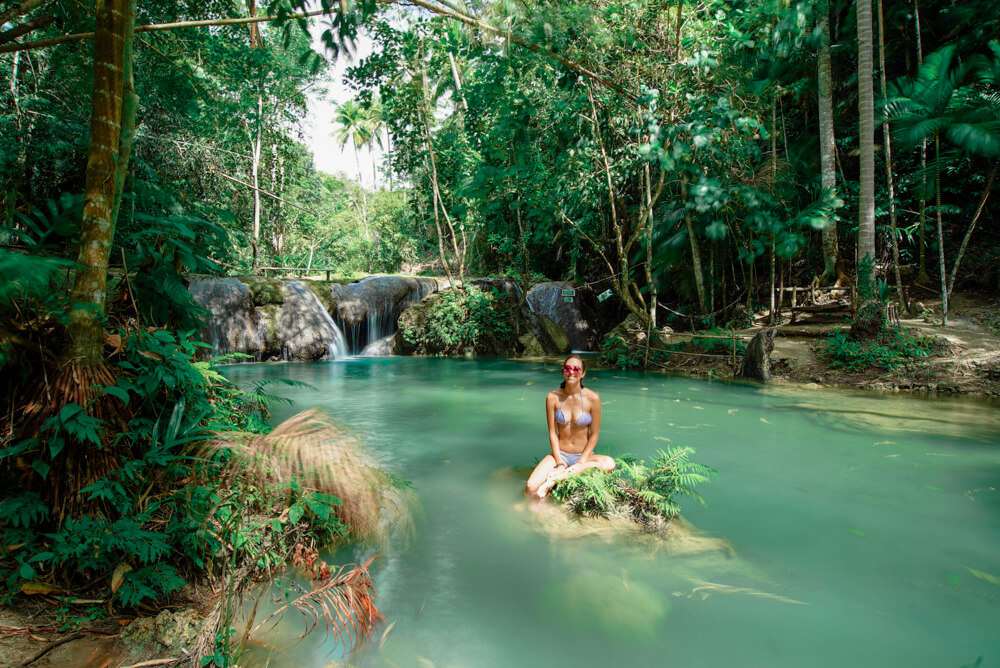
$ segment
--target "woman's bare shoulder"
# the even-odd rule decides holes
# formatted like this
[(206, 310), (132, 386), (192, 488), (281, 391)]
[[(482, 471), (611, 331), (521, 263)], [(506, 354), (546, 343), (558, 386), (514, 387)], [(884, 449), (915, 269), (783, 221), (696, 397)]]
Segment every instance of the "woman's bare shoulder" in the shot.
[(585, 393), (586, 398), (592, 401), (600, 401), (600, 398), (597, 392), (589, 388), (583, 388)]
[(547, 394), (546, 399), (547, 402), (554, 401), (558, 401), (561, 397), (561, 390), (553, 390)]

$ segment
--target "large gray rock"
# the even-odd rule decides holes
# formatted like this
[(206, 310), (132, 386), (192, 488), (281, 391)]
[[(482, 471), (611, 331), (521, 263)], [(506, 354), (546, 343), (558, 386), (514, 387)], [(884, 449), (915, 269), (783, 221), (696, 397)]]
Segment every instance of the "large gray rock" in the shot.
[(346, 356), (346, 345), (342, 334), (323, 307), (318, 298), (307, 285), (294, 281), (285, 283), (285, 298), (278, 316), (278, 337), (284, 356), (291, 360), (304, 361), (335, 358)]
[(774, 346), (775, 328), (767, 328), (760, 331), (747, 346), (742, 365), (737, 375), (741, 378), (766, 382), (771, 380), (770, 365), (770, 356)]
[(550, 319), (564, 332), (572, 350), (595, 350), (599, 344), (597, 331), (584, 314), (587, 307), (586, 301), (591, 295), (589, 290), (578, 288), (572, 302), (565, 302), (560, 291), (575, 288), (569, 282), (548, 282), (539, 284), (530, 289), (527, 295), (527, 301), (533, 311)]
[(192, 278), (188, 287), (196, 304), (208, 310), (207, 326), (200, 331), (200, 335), (205, 342), (210, 344), (214, 355), (242, 352), (259, 357), (267, 352), (267, 336), (264, 318), (253, 303), (251, 290), (245, 284), (234, 278)]

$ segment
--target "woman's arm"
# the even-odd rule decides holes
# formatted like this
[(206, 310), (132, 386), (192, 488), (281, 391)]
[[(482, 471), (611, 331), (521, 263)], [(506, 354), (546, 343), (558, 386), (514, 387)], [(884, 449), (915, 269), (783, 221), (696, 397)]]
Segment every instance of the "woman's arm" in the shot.
[(560, 454), (558, 430), (556, 425), (554, 413), (558, 404), (558, 400), (554, 392), (548, 394), (546, 398), (546, 417), (550, 447), (551, 453), (555, 461), (557, 466), (561, 465), (565, 463)]
[(589, 429), (587, 443), (580, 457), (574, 467), (570, 467), (570, 471), (574, 472), (581, 469), (595, 449), (599, 436), (601, 421), (601, 403), (599, 395), (595, 392), (591, 391), (593, 396), (590, 399), (590, 413), (592, 420)]

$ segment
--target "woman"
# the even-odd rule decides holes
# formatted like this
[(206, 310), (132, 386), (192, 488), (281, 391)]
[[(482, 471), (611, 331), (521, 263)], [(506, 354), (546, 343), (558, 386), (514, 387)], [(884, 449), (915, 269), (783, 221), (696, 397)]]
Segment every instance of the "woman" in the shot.
[(601, 421), (601, 404), (598, 393), (583, 387), (583, 380), (586, 375), (585, 364), (581, 358), (572, 355), (565, 360), (562, 368), (564, 380), (559, 389), (548, 394), (546, 398), (546, 413), (551, 454), (546, 455), (536, 467), (527, 481), (526, 490), (528, 494), (544, 498), (556, 482), (568, 476), (577, 474), (588, 468), (596, 467), (609, 472), (615, 467), (614, 459), (605, 455), (592, 454), (598, 439)]

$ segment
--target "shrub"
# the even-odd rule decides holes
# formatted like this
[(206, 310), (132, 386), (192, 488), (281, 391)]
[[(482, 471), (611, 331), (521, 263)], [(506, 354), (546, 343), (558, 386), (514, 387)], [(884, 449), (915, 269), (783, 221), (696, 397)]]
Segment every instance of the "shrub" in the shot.
[(866, 341), (852, 340), (846, 328), (839, 328), (828, 334), (825, 345), (825, 352), (831, 367), (843, 369), (850, 372), (871, 368), (892, 370), (912, 361), (924, 358), (933, 353), (935, 346), (933, 338), (911, 334), (907, 331), (899, 328), (885, 328), (874, 340)]
[(705, 502), (693, 488), (718, 473), (708, 466), (692, 462), (689, 457), (696, 451), (688, 447), (675, 447), (658, 453), (650, 464), (627, 456), (619, 459), (614, 470), (606, 473), (594, 468), (558, 481), (551, 491), (553, 498), (565, 504), (571, 511), (581, 515), (603, 517), (627, 517), (649, 530), (661, 530), (669, 526), (670, 521), (681, 513), (676, 496), (688, 495)]
[(512, 348), (516, 331), (511, 305), (504, 294), (495, 289), (483, 291), (473, 289), (462, 291), (442, 291), (418, 307), (419, 317), (403, 317), (400, 323), (400, 332), (405, 341), (414, 346), (418, 354), (458, 354), (471, 347), (477, 353), (499, 353)]

